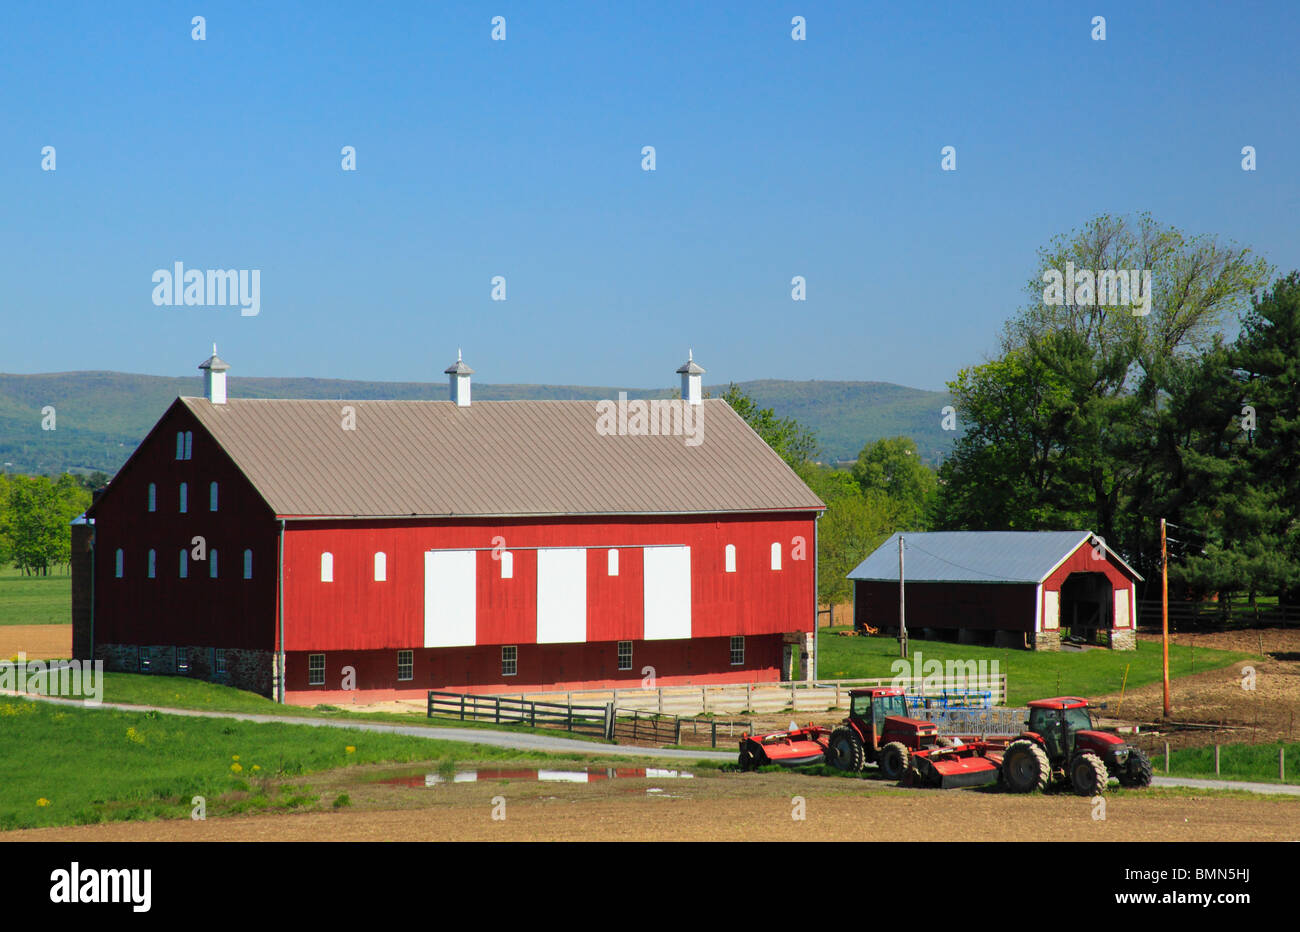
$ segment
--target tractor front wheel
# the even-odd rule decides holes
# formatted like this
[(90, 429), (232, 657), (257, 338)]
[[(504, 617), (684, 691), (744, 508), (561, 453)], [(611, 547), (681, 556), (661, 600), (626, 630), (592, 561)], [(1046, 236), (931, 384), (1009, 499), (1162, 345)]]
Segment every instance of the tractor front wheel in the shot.
[(889, 742), (881, 749), (878, 759), (878, 767), (881, 774), (889, 780), (900, 780), (910, 767), (912, 762), (910, 751), (902, 744), (898, 742)]
[(846, 725), (835, 729), (829, 742), (826, 754), (829, 763), (837, 769), (854, 772), (861, 772), (865, 767), (865, 749), (860, 737), (853, 729)]
[(1049, 762), (1046, 753), (1036, 742), (1026, 739), (1021, 739), (1012, 742), (1005, 751), (1000, 774), (1007, 789), (1016, 793), (1028, 793), (1048, 787), (1051, 778)]
[(1071, 764), (1070, 771), (1071, 783), (1076, 794), (1085, 797), (1094, 797), (1104, 792), (1108, 781), (1108, 771), (1103, 761), (1096, 755), (1090, 752), (1084, 752), (1077, 755)]
[(1121, 785), (1125, 787), (1140, 788), (1150, 786), (1153, 776), (1153, 769), (1150, 759), (1139, 748), (1132, 748), (1126, 766), (1119, 776)]

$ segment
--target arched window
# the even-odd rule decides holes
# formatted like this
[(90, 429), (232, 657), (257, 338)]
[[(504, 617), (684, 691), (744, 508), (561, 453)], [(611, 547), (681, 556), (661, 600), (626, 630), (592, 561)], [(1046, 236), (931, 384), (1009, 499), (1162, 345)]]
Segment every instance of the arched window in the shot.
[(192, 431), (186, 431), (184, 438), (184, 459), (188, 460), (192, 459)]
[(381, 551), (374, 554), (374, 581), (386, 581), (386, 553)]
[(209, 496), (209, 508), (210, 512), (218, 512), (218, 483), (214, 481), (210, 483)]
[(734, 544), (728, 544), (725, 548), (725, 573), (736, 573), (736, 548)]
[(333, 560), (332, 553), (328, 552), (322, 552), (320, 561), (321, 579), (322, 582), (333, 582)]
[(613, 577), (619, 575), (619, 550), (610, 548), (608, 551), (607, 558), (607, 575)]
[(182, 482), (179, 487), (179, 513), (186, 513), (188, 504), (188, 483)]
[(210, 550), (208, 554), (209, 568), (209, 574), (210, 578), (214, 579), (218, 578), (218, 552), (215, 548)]
[(771, 544), (771, 570), (780, 570), (782, 557), (781, 554), (781, 545), (778, 541)]
[(179, 578), (187, 578), (188, 572), (188, 549), (182, 548), (179, 552)]
[(243, 553), (243, 578), (247, 580), (252, 578), (253, 568), (253, 554), (251, 549), (245, 549)]
[(148, 578), (156, 578), (156, 551), (153, 549), (149, 549), (147, 557), (147, 574)]
[(155, 512), (157, 504), (156, 488), (156, 484), (152, 482), (148, 484), (148, 512)]
[(500, 553), (500, 578), (505, 579), (509, 579), (513, 578), (513, 554), (507, 550)]
[(176, 437), (176, 449), (175, 460), (183, 460), (184, 458), (185, 439), (184, 432), (177, 432)]
[(122, 548), (118, 548), (115, 552), (115, 578), (122, 578), (124, 573), (124, 556)]

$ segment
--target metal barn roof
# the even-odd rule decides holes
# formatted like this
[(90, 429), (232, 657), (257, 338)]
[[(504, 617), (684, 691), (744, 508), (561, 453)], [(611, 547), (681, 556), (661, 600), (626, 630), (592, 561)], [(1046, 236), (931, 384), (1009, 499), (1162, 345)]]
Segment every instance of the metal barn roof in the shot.
[[(1040, 583), (1082, 544), (1093, 536), (1091, 531), (1006, 532), (1002, 530), (904, 533), (904, 577), (906, 582), (951, 582)], [(898, 533), (892, 536), (847, 576), (850, 580), (897, 581), (899, 576), (898, 555)], [(1138, 580), (1142, 578), (1107, 545), (1106, 550), (1115, 560)]]
[[(448, 401), (357, 401), (234, 399), (215, 405), (202, 398), (181, 398), (181, 402), (213, 436), (278, 516), (351, 517), (627, 515), (821, 510), (825, 505), (723, 399), (703, 400), (698, 445), (686, 445), (684, 436), (608, 436), (597, 433), (597, 401), (477, 401), (465, 408)], [(355, 430), (341, 429), (342, 407), (354, 408)]]

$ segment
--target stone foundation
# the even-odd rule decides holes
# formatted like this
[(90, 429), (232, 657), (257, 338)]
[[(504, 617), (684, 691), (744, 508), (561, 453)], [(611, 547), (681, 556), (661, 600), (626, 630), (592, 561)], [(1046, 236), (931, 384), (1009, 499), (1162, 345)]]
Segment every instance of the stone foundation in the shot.
[(1136, 640), (1134, 628), (1128, 628), (1126, 629), (1115, 629), (1110, 632), (1110, 645), (1113, 650), (1136, 650)]
[(1045, 631), (1036, 633), (1032, 639), (1033, 649), (1037, 651), (1059, 651), (1061, 648), (1061, 635), (1059, 630)]
[[(189, 646), (188, 651), (189, 672), (179, 673), (176, 665), (177, 647), (169, 645), (148, 645), (98, 644), (95, 649), (95, 659), (103, 660), (105, 671), (184, 676), (207, 680), (254, 692), (273, 699), (274, 665), (274, 654), (270, 651), (255, 649), (225, 648), (225, 673), (215, 671), (215, 650), (205, 646)], [(148, 670), (141, 669), (140, 657), (147, 647), (152, 647), (152, 661)]]

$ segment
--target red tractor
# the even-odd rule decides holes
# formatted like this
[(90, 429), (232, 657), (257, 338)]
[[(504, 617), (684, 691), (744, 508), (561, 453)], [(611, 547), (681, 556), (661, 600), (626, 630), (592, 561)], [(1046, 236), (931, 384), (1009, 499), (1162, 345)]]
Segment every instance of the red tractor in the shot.
[(850, 716), (831, 733), (826, 755), (827, 762), (840, 770), (862, 771), (868, 763), (876, 764), (884, 778), (899, 780), (911, 767), (912, 752), (925, 748), (950, 746), (955, 742), (940, 735), (935, 723), (908, 717), (903, 689), (895, 687), (871, 687), (850, 690)]
[(1075, 696), (1030, 701), (1027, 730), (1006, 746), (1001, 763), (1001, 782), (1011, 792), (1026, 793), (1068, 782), (1079, 796), (1094, 796), (1103, 792), (1110, 777), (1116, 777), (1124, 787), (1146, 787), (1152, 782), (1153, 769), (1150, 761), (1140, 749), (1129, 745), (1117, 736), (1095, 729), (1087, 700)]

